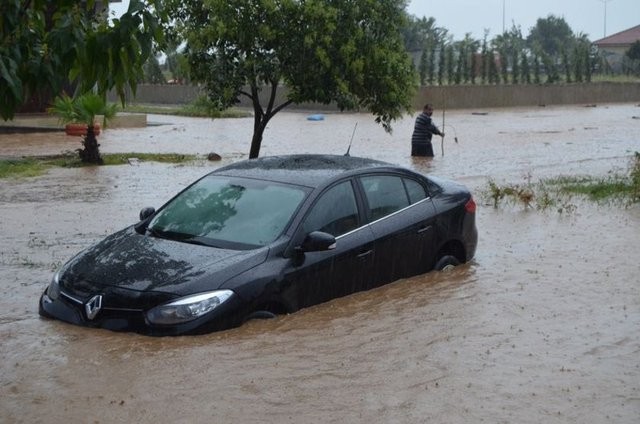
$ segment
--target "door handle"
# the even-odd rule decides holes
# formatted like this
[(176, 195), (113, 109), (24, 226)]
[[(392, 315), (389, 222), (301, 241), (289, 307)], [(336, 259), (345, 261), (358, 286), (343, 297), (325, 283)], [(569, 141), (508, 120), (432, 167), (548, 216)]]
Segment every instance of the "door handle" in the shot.
[(370, 250), (363, 252), (357, 255), (357, 258), (362, 259), (363, 259), (372, 254), (373, 250)]
[(427, 225), (429, 226), (425, 226), (418, 229), (417, 233), (420, 234), (421, 234), (433, 228), (431, 225)]

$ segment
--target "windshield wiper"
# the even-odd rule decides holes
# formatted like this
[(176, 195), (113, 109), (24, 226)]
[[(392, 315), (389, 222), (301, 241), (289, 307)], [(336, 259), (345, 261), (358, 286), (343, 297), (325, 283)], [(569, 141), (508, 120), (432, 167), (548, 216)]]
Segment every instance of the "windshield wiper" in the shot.
[(171, 239), (165, 232), (155, 229), (151, 227), (147, 227), (147, 233), (152, 236), (158, 238), (167, 239)]
[(187, 238), (182, 238), (178, 239), (179, 241), (192, 244), (210, 247), (219, 248), (221, 247), (210, 242), (202, 240), (200, 237), (185, 237)]
[(187, 234), (183, 234), (164, 231), (149, 227), (147, 229), (149, 235), (154, 237), (159, 238), (181, 242), (204, 246), (211, 247), (219, 247), (199, 237)]

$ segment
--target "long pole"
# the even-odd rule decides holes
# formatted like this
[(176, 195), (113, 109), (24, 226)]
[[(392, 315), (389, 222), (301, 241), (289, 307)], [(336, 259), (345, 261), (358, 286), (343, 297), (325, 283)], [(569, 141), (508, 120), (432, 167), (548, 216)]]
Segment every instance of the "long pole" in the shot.
[(603, 37), (606, 37), (607, 32), (606, 28), (607, 14), (607, 3), (613, 0), (600, 0), (604, 5), (604, 33)]
[[(446, 103), (445, 90), (441, 87), (443, 105), (442, 106), (442, 122), (441, 133), (444, 134), (445, 122), (446, 107)], [(444, 155), (444, 135), (441, 135), (441, 151), (443, 157)]]
[(502, 32), (504, 35), (505, 31), (505, 9), (506, 11), (505, 2), (507, 0), (503, 0), (503, 4), (502, 19)]

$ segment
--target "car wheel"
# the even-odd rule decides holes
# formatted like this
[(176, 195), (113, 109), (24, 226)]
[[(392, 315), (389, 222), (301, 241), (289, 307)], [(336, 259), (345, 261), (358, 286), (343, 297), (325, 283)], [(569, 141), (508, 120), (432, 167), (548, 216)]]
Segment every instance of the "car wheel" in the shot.
[(435, 270), (440, 271), (450, 271), (461, 263), (455, 256), (450, 255), (446, 255), (439, 259), (434, 268)]

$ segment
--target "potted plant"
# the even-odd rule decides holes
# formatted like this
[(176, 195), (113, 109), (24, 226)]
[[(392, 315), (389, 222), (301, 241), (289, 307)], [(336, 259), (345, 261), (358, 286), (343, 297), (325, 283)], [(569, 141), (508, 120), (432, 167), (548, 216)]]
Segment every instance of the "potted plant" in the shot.
[(99, 124), (95, 122), (97, 116), (101, 115), (103, 119), (102, 127), (106, 127), (107, 121), (111, 119), (115, 116), (117, 107), (115, 104), (108, 104), (103, 97), (97, 94), (89, 92), (76, 97), (72, 98), (65, 94), (57, 97), (54, 101), (53, 105), (49, 108), (49, 112), (58, 115), (61, 121), (66, 124), (65, 131), (70, 135), (74, 135), (83, 136), (83, 148), (78, 150), (81, 161), (89, 163), (102, 163), (102, 158), (100, 157), (99, 148), (96, 137), (100, 132), (100, 128)]

